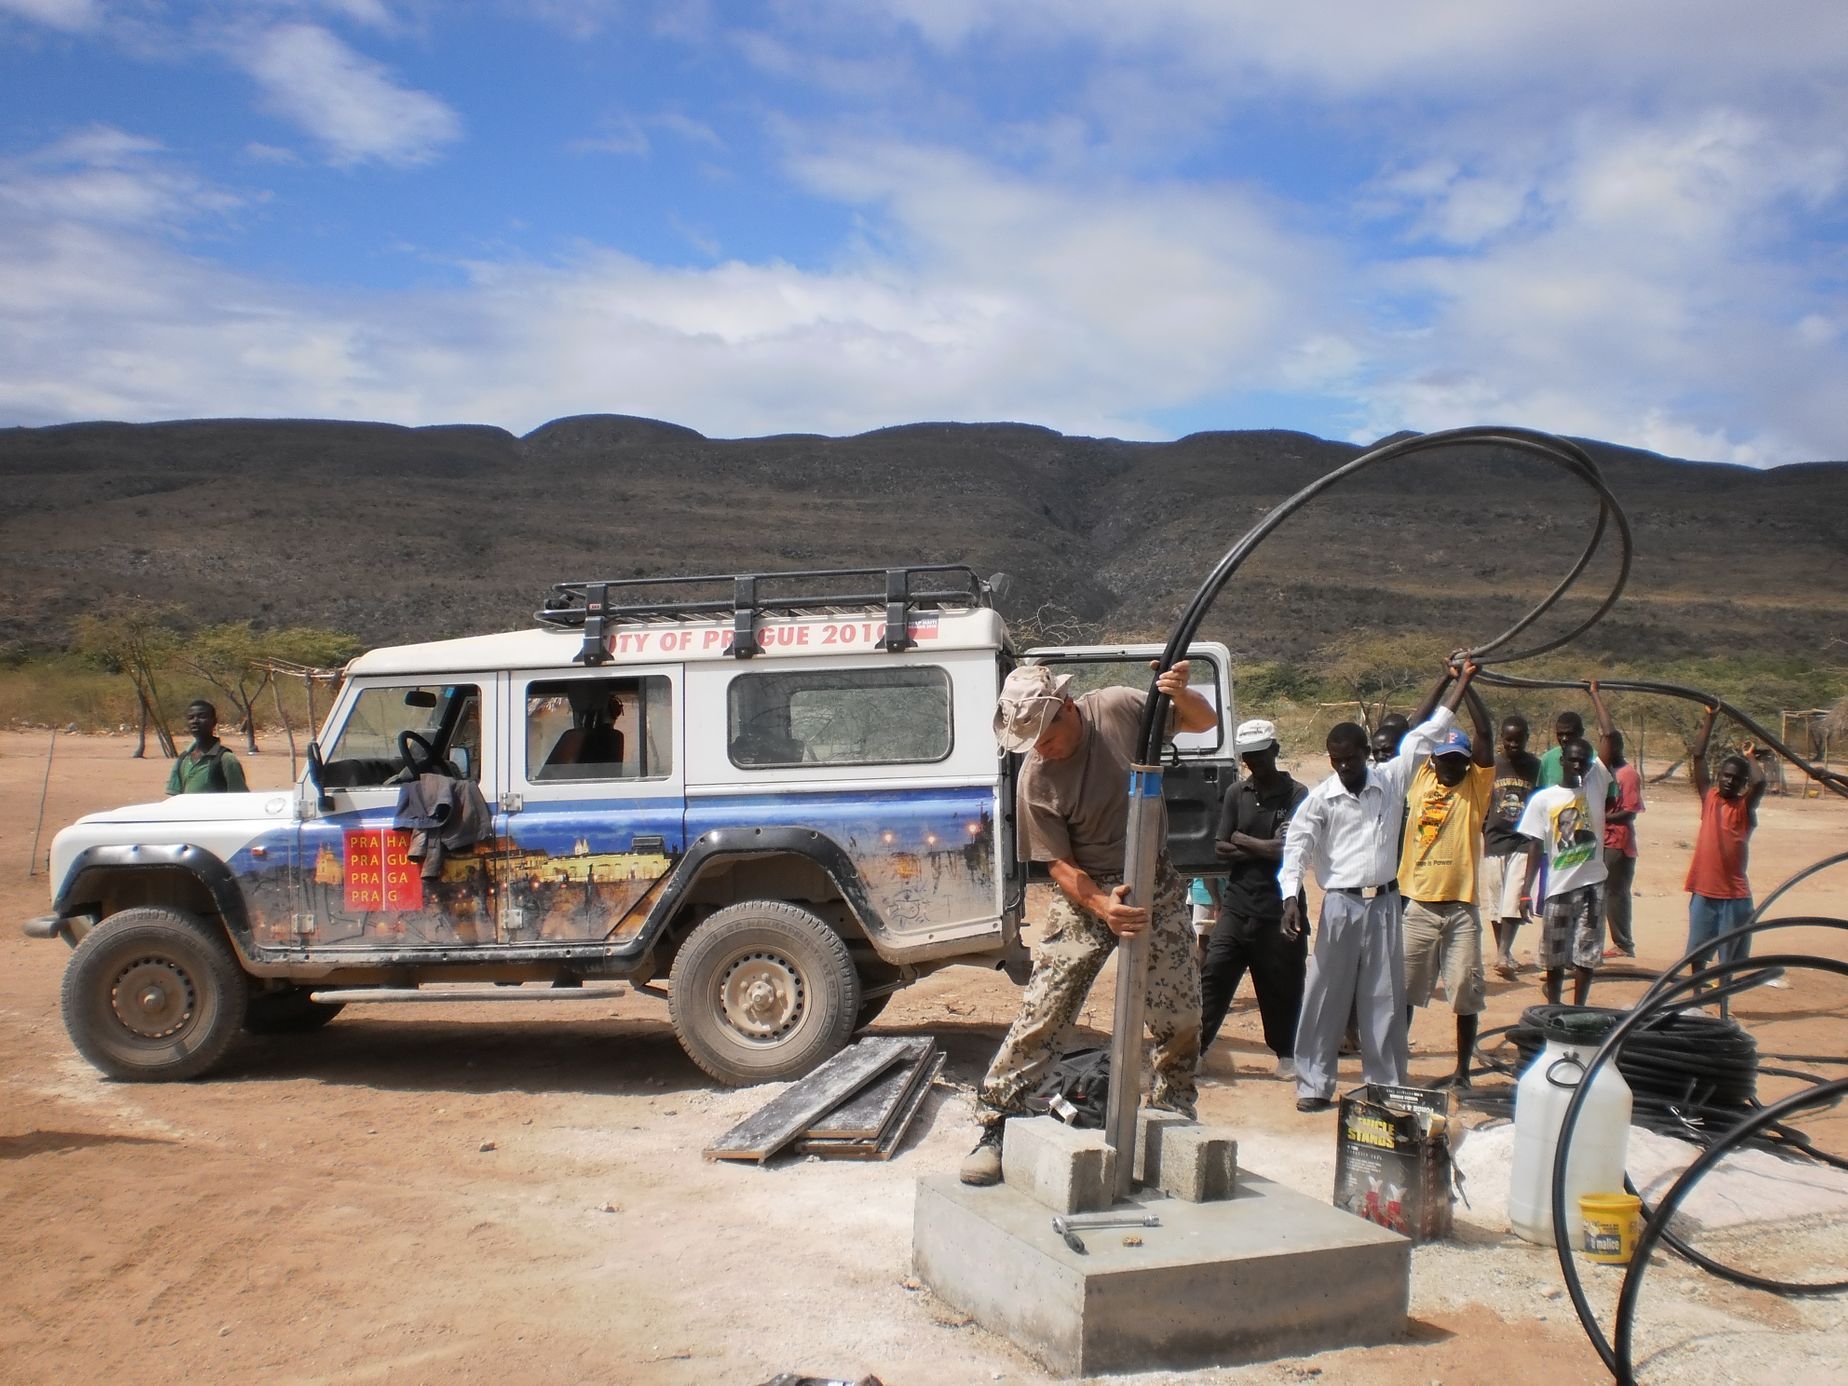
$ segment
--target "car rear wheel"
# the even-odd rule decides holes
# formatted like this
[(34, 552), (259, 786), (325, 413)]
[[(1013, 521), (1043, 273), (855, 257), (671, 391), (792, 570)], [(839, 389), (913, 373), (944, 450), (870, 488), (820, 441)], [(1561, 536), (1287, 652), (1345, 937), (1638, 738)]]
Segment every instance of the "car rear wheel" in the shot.
[(227, 940), (217, 928), (181, 911), (155, 907), (124, 910), (103, 921), (78, 944), (64, 976), (61, 999), (65, 1025), (78, 1052), (107, 1076), (123, 1081), (177, 1081), (202, 1075), (221, 1059), (244, 1025), (248, 983)]
[(678, 952), (670, 977), (670, 1015), (682, 1047), (701, 1069), (725, 1084), (739, 1086), (798, 1078), (847, 1044), (861, 1009), (860, 984), (849, 950), (841, 937), (810, 911), (782, 901), (750, 901), (716, 911), (695, 930)]

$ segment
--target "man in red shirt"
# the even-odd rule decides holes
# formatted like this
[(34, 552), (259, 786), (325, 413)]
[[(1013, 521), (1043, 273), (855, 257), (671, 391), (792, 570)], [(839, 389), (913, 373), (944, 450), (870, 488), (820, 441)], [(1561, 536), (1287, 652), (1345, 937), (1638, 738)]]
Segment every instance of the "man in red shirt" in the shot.
[[(1757, 824), (1756, 811), (1767, 784), (1748, 740), (1740, 753), (1729, 754), (1720, 762), (1713, 783), (1708, 774), (1706, 755), (1718, 707), (1710, 707), (1690, 754), (1692, 780), (1701, 800), (1701, 820), (1684, 889), (1690, 892), (1688, 951), (1692, 951), (1745, 924), (1754, 910), (1746, 872), (1749, 838)], [(1741, 938), (1702, 955), (1695, 967), (1749, 956), (1749, 938)]]

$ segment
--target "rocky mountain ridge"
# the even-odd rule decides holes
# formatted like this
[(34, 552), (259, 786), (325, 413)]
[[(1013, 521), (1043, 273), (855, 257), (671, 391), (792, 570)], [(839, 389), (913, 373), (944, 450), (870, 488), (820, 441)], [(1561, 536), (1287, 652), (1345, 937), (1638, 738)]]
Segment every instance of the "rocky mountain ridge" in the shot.
[[(1262, 514), (1360, 449), (1283, 430), (1205, 433), (1162, 444), (1066, 436), (1031, 425), (917, 423), (839, 439), (804, 434), (721, 441), (673, 424), (618, 415), (559, 419), (522, 436), (471, 424), (416, 428), (334, 421), (218, 420), (0, 430), (0, 643), (19, 651), (59, 648), (76, 614), (136, 595), (178, 603), (201, 619), (333, 626), (380, 644), (524, 625), (553, 581), (588, 577), (946, 562), (1013, 575), (1003, 609), (1015, 622), (1052, 621), (1120, 635), (1161, 635), (1220, 555)], [(1462, 643), (1503, 628), (1568, 570), (1597, 513), (1591, 492), (1562, 474), (1514, 457), (1447, 455), (1365, 472), (1284, 525), (1226, 591), (1206, 627), (1248, 656), (1295, 659), (1351, 630), (1430, 631)], [(1755, 471), (1588, 443), (1636, 529), (1636, 561), (1623, 604), (1587, 639), (1587, 654), (1663, 655), (1730, 644), (1755, 652), (1822, 651), (1848, 624), (1848, 463), (1826, 462)], [(1606, 555), (1586, 574), (1579, 610), (1605, 592), (1615, 562)]]

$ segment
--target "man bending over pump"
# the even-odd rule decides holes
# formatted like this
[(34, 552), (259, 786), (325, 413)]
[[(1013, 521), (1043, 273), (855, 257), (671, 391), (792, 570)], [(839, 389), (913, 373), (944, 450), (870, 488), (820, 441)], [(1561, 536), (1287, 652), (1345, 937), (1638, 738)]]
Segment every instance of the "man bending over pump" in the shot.
[[(1025, 1099), (1052, 1068), (1064, 1037), (1119, 938), (1148, 933), (1147, 1026), (1156, 1042), (1149, 1105), (1194, 1115), (1200, 1022), (1200, 986), (1186, 887), (1162, 851), (1149, 901), (1130, 903), (1123, 872), (1128, 826), (1130, 772), (1142, 749), (1137, 743), (1146, 695), (1128, 687), (1099, 688), (1074, 701), (1065, 691), (1071, 675), (1054, 676), (1043, 664), (1018, 667), (1006, 678), (994, 719), (995, 736), (1006, 751), (1025, 753), (1016, 784), (1017, 839), (1022, 859), (1044, 862), (1057, 888), (1018, 1014), (982, 1082), (976, 1103), (982, 1137), (960, 1168), (962, 1183), (988, 1186), (1001, 1180), (1004, 1121), (1026, 1111)], [(1156, 689), (1171, 700), (1168, 732), (1205, 730), (1218, 725), (1214, 706), (1188, 685), (1189, 664), (1182, 660), (1156, 677)], [(1157, 841), (1166, 844), (1165, 812), (1156, 826)]]

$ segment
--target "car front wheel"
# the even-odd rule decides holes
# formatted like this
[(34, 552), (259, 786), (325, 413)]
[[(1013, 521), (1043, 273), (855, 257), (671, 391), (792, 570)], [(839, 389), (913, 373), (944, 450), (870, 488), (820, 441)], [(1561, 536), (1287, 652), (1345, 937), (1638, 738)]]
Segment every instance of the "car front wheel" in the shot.
[(846, 1045), (861, 1007), (860, 982), (845, 941), (812, 912), (782, 901), (749, 901), (730, 906), (708, 917), (680, 948), (670, 975), (670, 1014), (681, 1045), (698, 1066), (723, 1083), (736, 1086), (798, 1078)]
[(166, 908), (143, 907), (124, 910), (103, 921), (78, 944), (64, 975), (61, 999), (65, 1025), (78, 1052), (108, 1077), (126, 1081), (177, 1081), (202, 1075), (221, 1059), (244, 1025), (248, 983), (228, 942), (217, 928), (188, 914)]

